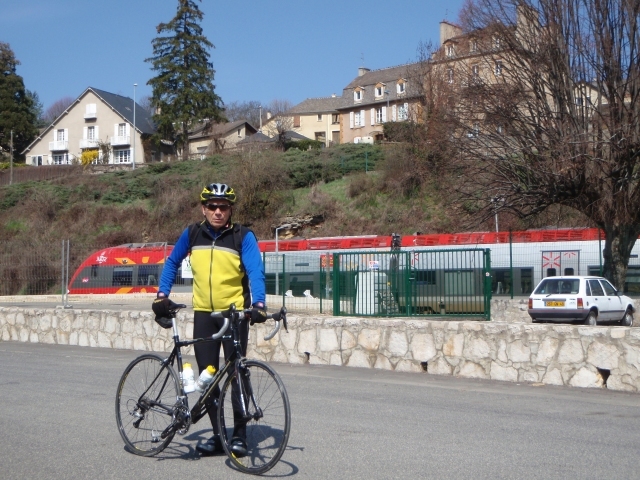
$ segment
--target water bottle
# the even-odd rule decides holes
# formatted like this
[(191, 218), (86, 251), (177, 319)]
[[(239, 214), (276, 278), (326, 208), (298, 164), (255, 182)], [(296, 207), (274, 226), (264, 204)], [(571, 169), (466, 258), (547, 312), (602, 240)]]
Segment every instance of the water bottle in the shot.
[(195, 383), (195, 390), (202, 393), (207, 387), (212, 380), (216, 370), (213, 366), (209, 365), (205, 370), (203, 370), (198, 379)]
[(195, 389), (195, 383), (194, 372), (190, 363), (185, 363), (183, 367), (182, 377), (184, 389), (185, 393), (192, 393)]

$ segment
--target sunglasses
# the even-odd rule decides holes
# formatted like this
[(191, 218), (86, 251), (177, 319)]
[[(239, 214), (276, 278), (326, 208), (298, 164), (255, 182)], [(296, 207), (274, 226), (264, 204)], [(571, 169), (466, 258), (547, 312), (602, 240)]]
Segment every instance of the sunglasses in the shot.
[(209, 210), (214, 212), (219, 209), (221, 212), (225, 212), (231, 209), (231, 205), (225, 204), (205, 204), (205, 207)]

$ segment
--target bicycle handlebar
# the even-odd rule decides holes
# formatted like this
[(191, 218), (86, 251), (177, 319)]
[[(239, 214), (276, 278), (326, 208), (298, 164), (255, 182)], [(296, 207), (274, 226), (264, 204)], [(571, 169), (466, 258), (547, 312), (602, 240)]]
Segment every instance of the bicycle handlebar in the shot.
[[(211, 312), (211, 318), (224, 318), (225, 321), (220, 331), (211, 337), (217, 339), (221, 338), (228, 328), (230, 322), (229, 320), (232, 316), (244, 314), (246, 318), (252, 309), (250, 308), (239, 311), (237, 311), (235, 305), (232, 304), (228, 310), (220, 312)], [(281, 320), (284, 324), (285, 328), (288, 332), (286, 318), (286, 309), (283, 305), (279, 312), (267, 316), (275, 321), (274, 329), (270, 333), (263, 337), (265, 341), (271, 340), (280, 329)]]

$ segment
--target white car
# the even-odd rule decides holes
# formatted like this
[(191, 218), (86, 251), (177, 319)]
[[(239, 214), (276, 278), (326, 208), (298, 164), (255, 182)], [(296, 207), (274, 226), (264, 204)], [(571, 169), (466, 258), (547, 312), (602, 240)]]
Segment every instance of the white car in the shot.
[(528, 312), (534, 322), (583, 322), (588, 325), (595, 325), (600, 322), (620, 322), (625, 326), (632, 326), (635, 307), (633, 300), (620, 292), (606, 278), (591, 276), (558, 276), (544, 278), (536, 287), (529, 299), (528, 306)]

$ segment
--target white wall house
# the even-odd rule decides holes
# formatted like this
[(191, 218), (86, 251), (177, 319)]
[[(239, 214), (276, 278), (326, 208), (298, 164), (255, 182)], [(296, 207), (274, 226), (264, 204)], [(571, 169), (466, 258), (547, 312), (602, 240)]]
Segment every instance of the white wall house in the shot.
[(37, 166), (44, 165), (60, 165), (76, 163), (84, 151), (96, 150), (101, 157), (103, 153), (98, 149), (100, 142), (110, 147), (109, 164), (119, 164), (144, 163), (154, 156), (155, 152), (144, 150), (143, 139), (156, 132), (150, 114), (139, 105), (135, 104), (135, 129), (133, 128), (134, 104), (132, 99), (89, 87), (50, 125), (22, 152), (25, 156), (27, 165)]

